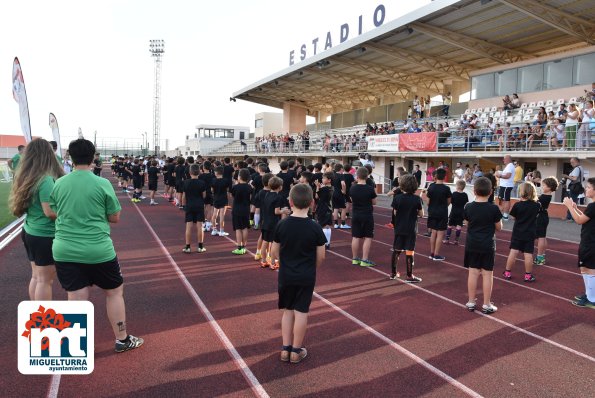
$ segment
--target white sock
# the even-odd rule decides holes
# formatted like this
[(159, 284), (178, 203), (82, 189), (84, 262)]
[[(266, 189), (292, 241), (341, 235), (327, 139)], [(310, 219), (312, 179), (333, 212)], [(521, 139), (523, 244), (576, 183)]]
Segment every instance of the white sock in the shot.
[(260, 215), (259, 213), (255, 213), (254, 216), (254, 221), (255, 225), (259, 225), (260, 219)]
[(587, 299), (591, 302), (595, 302), (595, 275), (585, 274), (584, 273), (584, 277), (586, 277), (586, 282), (587, 290), (586, 288)]
[(323, 232), (327, 240), (327, 244), (330, 244), (331, 240), (331, 231), (333, 231), (329, 228), (325, 228), (324, 227)]

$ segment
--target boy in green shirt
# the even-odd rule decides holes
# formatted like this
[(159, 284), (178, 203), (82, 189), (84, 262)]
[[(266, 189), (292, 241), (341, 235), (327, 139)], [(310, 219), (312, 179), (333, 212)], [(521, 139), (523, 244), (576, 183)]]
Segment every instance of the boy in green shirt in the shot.
[(10, 159), (7, 162), (9, 169), (14, 173), (12, 174), (16, 173), (17, 168), (23, 152), (25, 147), (24, 145), (19, 145), (17, 149), (18, 149), (18, 153), (16, 154)]
[(123, 295), (123, 280), (119, 264), (110, 235), (110, 224), (119, 222), (121, 206), (109, 181), (94, 175), (90, 169), (96, 151), (93, 143), (84, 139), (76, 139), (69, 144), (69, 152), (75, 166), (74, 171), (56, 182), (50, 198), (50, 205), (57, 214), (55, 239), (52, 246), (58, 278), (62, 286), (68, 293), (69, 300), (88, 300), (91, 285), (96, 285), (105, 291), (106, 295), (108, 317), (116, 338), (115, 351), (120, 353), (143, 345), (144, 339), (127, 334), (125, 319), (125, 305)]

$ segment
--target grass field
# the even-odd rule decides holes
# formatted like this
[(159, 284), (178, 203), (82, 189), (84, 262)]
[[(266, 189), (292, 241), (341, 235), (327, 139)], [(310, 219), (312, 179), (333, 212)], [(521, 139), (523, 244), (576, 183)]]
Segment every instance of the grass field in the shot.
[(8, 208), (8, 199), (11, 187), (11, 182), (1, 182), (0, 185), (0, 229), (5, 226), (16, 218), (10, 212)]

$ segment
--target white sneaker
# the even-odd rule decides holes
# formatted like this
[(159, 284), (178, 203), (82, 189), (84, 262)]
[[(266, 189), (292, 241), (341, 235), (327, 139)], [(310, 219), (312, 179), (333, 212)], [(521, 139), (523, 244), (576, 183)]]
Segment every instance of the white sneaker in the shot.
[(486, 314), (490, 314), (495, 312), (499, 309), (492, 303), (488, 304), (490, 305), (485, 305), (485, 303), (482, 307), (482, 313)]
[(159, 204), (157, 202), (151, 201), (150, 205), (153, 206)]
[(219, 234), (219, 236), (224, 237), (229, 235), (229, 233), (222, 231), (220, 231)]
[(214, 236), (218, 235), (218, 231), (215, 229), (213, 229), (211, 233), (212, 236)]
[(146, 197), (142, 195), (141, 194), (140, 199), (146, 199)]

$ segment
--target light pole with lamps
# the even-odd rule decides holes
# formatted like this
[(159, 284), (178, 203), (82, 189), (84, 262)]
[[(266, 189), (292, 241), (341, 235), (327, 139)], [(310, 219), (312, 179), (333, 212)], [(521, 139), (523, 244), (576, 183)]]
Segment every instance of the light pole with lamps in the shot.
[(146, 133), (141, 133), (143, 140), (141, 145), (141, 149), (143, 156), (146, 156), (146, 151), (145, 153), (146, 147), (145, 145), (146, 139), (145, 140)]

